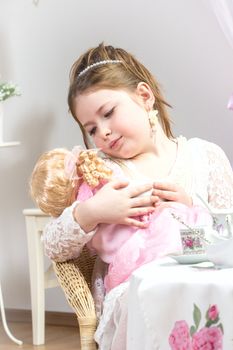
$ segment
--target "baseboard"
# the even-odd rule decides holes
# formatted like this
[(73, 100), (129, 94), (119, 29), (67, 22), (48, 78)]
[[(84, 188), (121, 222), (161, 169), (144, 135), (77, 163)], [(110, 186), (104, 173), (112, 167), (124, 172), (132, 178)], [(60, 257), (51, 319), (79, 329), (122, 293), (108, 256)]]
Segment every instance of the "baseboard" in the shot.
[[(48, 324), (57, 325), (74, 326), (78, 326), (78, 324), (76, 316), (74, 313), (61, 312), (51, 311), (46, 311), (45, 314), (45, 323)], [(31, 310), (8, 309), (6, 309), (6, 310), (6, 315), (7, 321), (12, 322), (19, 322), (30, 323), (32, 322), (31, 311)]]

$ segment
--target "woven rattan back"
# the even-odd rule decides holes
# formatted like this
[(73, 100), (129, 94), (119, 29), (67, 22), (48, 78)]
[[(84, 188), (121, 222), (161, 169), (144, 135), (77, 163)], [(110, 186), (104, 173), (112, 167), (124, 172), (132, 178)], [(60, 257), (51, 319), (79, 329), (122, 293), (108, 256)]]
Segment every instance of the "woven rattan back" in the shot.
[(61, 286), (65, 294), (67, 300), (76, 313), (79, 322), (81, 346), (81, 350), (92, 350), (96, 349), (96, 345), (94, 341), (94, 334), (97, 323), (94, 302), (91, 292), (91, 283), (92, 273), (96, 257), (97, 256), (91, 256), (86, 247), (84, 247), (82, 254), (77, 259), (64, 262), (60, 262), (54, 263), (54, 270)]
[(91, 255), (89, 251), (85, 245), (80, 256), (74, 260), (73, 261), (76, 267), (77, 266), (78, 267), (80, 271), (83, 275), (90, 289), (91, 289), (91, 282), (93, 270), (96, 258), (96, 255)]

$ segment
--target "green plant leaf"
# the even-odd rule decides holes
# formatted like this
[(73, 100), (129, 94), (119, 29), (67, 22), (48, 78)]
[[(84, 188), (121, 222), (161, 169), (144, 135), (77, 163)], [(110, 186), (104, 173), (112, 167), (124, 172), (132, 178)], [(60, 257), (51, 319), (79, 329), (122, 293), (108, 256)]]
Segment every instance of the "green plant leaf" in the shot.
[(205, 314), (205, 318), (207, 322), (209, 321), (208, 312), (209, 312), (210, 304)]
[(198, 329), (201, 319), (201, 312), (199, 308), (198, 308), (196, 304), (194, 304), (193, 317), (194, 322), (196, 327), (196, 329)]
[(214, 320), (210, 320), (210, 319), (206, 322), (205, 327), (209, 327), (219, 322), (219, 317), (218, 317)]
[(17, 85), (10, 83), (0, 83), (0, 101), (4, 101), (9, 98), (15, 96), (20, 96), (21, 93), (20, 92)]
[(212, 321), (210, 320), (209, 320), (205, 323), (205, 327), (209, 327), (208, 328), (212, 325)]
[(190, 328), (190, 335), (193, 336), (193, 335), (196, 331), (197, 330), (195, 326), (192, 325)]
[(218, 325), (216, 326), (219, 327), (224, 335), (224, 331), (222, 323), (221, 323)]

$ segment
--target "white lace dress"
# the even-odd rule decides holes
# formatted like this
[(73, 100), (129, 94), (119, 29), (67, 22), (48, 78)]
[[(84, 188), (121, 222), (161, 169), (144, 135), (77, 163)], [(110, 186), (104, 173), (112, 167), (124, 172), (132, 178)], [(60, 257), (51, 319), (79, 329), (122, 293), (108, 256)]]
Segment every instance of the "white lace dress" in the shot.
[[(196, 138), (188, 140), (182, 136), (176, 139), (178, 144), (177, 157), (170, 174), (162, 180), (180, 184), (193, 199), (194, 204), (202, 204), (196, 195), (197, 193), (214, 208), (228, 208), (233, 207), (233, 175), (230, 163), (222, 149), (218, 146), (212, 143)], [(48, 257), (56, 261), (63, 261), (77, 257), (80, 253), (84, 245), (91, 239), (95, 232), (95, 230), (86, 234), (73, 219), (73, 208), (77, 203), (75, 202), (72, 206), (66, 209), (60, 217), (53, 220), (46, 226), (43, 236), (45, 251)], [(97, 329), (95, 338), (99, 345), (99, 350), (126, 350), (127, 312), (127, 291), (128, 283), (126, 282), (111, 290), (105, 297), (103, 312)], [(96, 286), (100, 288), (100, 294), (102, 290), (101, 276), (99, 275), (95, 282)]]

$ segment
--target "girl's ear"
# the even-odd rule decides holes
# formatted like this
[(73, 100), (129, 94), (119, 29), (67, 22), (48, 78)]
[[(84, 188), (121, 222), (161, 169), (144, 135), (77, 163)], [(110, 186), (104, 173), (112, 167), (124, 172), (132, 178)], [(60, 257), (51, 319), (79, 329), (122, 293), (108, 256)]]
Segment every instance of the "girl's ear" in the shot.
[(149, 111), (153, 109), (154, 101), (155, 103), (155, 98), (152, 91), (150, 87), (147, 83), (143, 82), (139, 82), (136, 89), (136, 93), (140, 99), (144, 106), (147, 111)]

